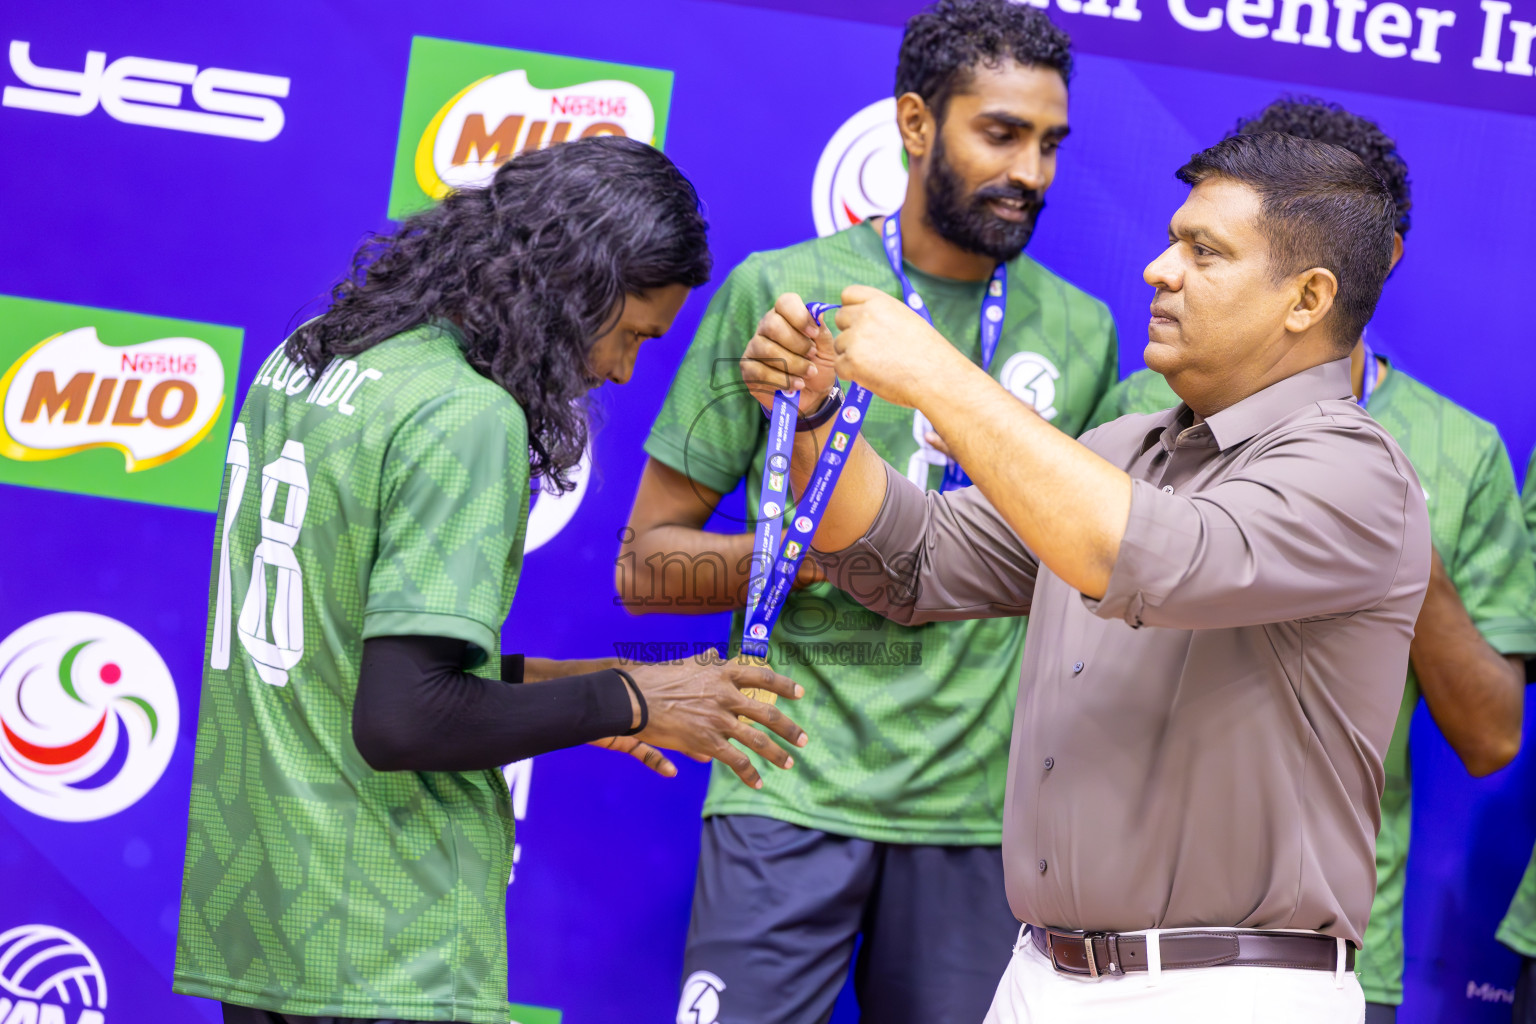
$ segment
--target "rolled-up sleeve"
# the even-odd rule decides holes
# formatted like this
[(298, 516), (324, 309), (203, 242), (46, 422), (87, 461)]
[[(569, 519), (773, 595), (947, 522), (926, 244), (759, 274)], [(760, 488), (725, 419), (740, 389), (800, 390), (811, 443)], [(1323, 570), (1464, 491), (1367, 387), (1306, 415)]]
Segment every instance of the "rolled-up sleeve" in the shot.
[(871, 610), (902, 625), (1029, 614), (1039, 562), (975, 486), (948, 492), (924, 491), (888, 465), (885, 502), (866, 535), (840, 552), (813, 552), (832, 583)]
[(1277, 437), (1211, 488), (1186, 495), (1166, 492), (1142, 479), (1134, 480), (1128, 525), (1104, 598), (1083, 600), (1093, 613), (1132, 624), (1184, 629), (1221, 628), (1349, 614), (1379, 605), (1403, 575), (1426, 575), (1430, 544), (1424, 515), (1410, 516), (1408, 502), (1424, 502), (1422, 489), (1407, 460), (1363, 424), (1347, 422)]

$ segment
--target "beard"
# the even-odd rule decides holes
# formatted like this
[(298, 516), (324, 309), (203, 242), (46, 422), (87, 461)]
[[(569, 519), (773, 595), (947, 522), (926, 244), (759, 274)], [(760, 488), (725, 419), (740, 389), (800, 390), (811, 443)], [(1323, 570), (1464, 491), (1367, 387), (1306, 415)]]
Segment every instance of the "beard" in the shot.
[[(1030, 241), (1039, 215), (1045, 204), (1042, 193), (1010, 184), (985, 186), (966, 196), (964, 183), (948, 161), (941, 136), (935, 142), (930, 170), (925, 183), (926, 218), (940, 236), (963, 250), (987, 256), (999, 262), (1006, 262), (1019, 255)], [(989, 206), (989, 201), (997, 199), (1022, 201), (1023, 220), (1015, 222), (998, 217)]]

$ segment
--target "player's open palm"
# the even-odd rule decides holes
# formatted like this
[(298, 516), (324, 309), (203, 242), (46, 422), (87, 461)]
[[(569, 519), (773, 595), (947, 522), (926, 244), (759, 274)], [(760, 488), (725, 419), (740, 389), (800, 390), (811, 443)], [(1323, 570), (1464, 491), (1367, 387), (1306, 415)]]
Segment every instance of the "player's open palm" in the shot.
[(635, 737), (651, 745), (672, 749), (699, 760), (719, 759), (751, 787), (760, 789), (763, 783), (750, 758), (729, 741), (734, 740), (783, 769), (794, 764), (790, 753), (750, 723), (755, 721), (799, 748), (808, 740), (802, 729), (773, 705), (742, 692), (754, 689), (778, 697), (797, 699), (804, 691), (791, 680), (760, 664), (723, 660), (712, 652), (704, 658), (686, 660), (679, 664), (636, 665), (628, 669), (645, 697), (649, 724)]

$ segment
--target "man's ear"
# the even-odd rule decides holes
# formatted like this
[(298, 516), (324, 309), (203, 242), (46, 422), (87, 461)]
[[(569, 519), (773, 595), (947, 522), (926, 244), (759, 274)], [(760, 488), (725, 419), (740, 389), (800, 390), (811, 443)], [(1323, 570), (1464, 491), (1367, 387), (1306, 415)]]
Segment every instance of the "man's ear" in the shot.
[(1338, 291), (1338, 281), (1333, 272), (1325, 268), (1317, 267), (1302, 272), (1293, 278), (1293, 302), (1285, 320), (1285, 327), (1288, 332), (1299, 334), (1317, 327), (1332, 310)]
[(936, 137), (937, 125), (931, 110), (923, 98), (916, 93), (908, 92), (897, 98), (897, 111), (896, 122), (909, 160), (922, 159), (932, 148)]

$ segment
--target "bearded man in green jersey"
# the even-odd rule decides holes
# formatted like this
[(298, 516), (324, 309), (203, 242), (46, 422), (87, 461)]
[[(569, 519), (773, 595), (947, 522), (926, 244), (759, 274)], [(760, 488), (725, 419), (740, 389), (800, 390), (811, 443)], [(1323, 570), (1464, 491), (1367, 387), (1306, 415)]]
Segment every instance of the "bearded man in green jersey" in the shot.
[[(1536, 651), (1536, 583), (1509, 458), (1496, 428), (1405, 374), (1374, 349), (1375, 338), (1367, 331), (1352, 352), (1354, 394), (1403, 448), (1425, 488), (1435, 551), (1429, 588), (1416, 625), (1404, 697), (1384, 765), (1386, 778), (1376, 850), (1377, 888), (1357, 965), (1367, 1001), (1367, 1024), (1391, 1024), (1403, 999), (1403, 915), (1411, 805), (1409, 723), (1422, 693), (1437, 724), (1472, 775), (1483, 776), (1507, 765), (1519, 749), (1524, 685), (1523, 656)], [(1281, 99), (1239, 125), (1234, 135), (1279, 132), (1337, 145), (1354, 153), (1390, 187), (1399, 214), (1393, 260), (1400, 260), (1410, 224), (1411, 198), (1407, 167), (1394, 142), (1375, 123), (1324, 101)], [(1158, 370), (1157, 353), (1149, 345), (1146, 368), (1114, 386), (1094, 415), (1094, 426), (1130, 413), (1150, 413), (1179, 404), (1179, 398)]]
[(788, 768), (789, 753), (744, 719), (766, 724), (793, 745), (805, 737), (779, 710), (742, 694), (743, 687), (796, 697), (795, 684), (761, 666), (694, 663), (629, 668), (500, 656), (500, 636), (520, 570), (531, 474), (560, 491), (587, 445), (586, 390), (629, 379), (641, 341), (665, 333), (690, 290), (709, 276), (705, 226), (693, 187), (660, 152), (635, 141), (605, 136), (524, 154), (500, 167), (489, 187), (458, 192), (363, 249), (327, 311), (302, 327), (263, 363), (232, 432), (218, 524), (174, 989), (222, 1001), (229, 1024), (331, 1020), (507, 1022), (505, 897), (513, 856), (513, 810), (498, 766), (546, 751), (597, 740), (632, 752), (666, 775), (675, 771), (650, 743), (727, 762), (752, 786), (759, 775), (732, 739)]
[[(1020, 618), (904, 627), (877, 617), (809, 571), (787, 601), (770, 646), (769, 662), (806, 687), (796, 713), (817, 739), (791, 773), (774, 773), (762, 790), (737, 794), (716, 771), (706, 798), (700, 860), (677, 1019), (757, 1024), (826, 1021), (846, 976), (856, 940), (862, 940), (854, 981), (864, 1019), (890, 1024), (971, 1024), (983, 1018), (1018, 929), (1004, 893), (1000, 847), (1009, 740), (1025, 633)], [(1023, 254), (1056, 171), (1058, 148), (1068, 133), (1069, 40), (1040, 10), (1005, 0), (943, 0), (908, 21), (896, 69), (897, 120), (909, 166), (896, 260), (941, 334), (1054, 425), (1075, 436), (1114, 377), (1117, 344), (1107, 307)], [(808, 300), (832, 300), (858, 282), (904, 295), (875, 219), (826, 237), (747, 257), (715, 295), (645, 445), (650, 458), (639, 485), (618, 580), (621, 595), (635, 612), (735, 612), (733, 635), (739, 636), (755, 536), (704, 530), (719, 500), (745, 479), (748, 508), (757, 508), (767, 450), (768, 422), (738, 376), (741, 351), (779, 294), (793, 291)], [(924, 488), (940, 488), (958, 477), (923, 415), (875, 398), (861, 427), (876, 451)], [(981, 317), (1001, 326), (993, 352), (983, 349)]]
[[(1531, 860), (1508, 909), (1496, 932), (1496, 938), (1522, 958), (1512, 1009), (1511, 1024), (1536, 1024), (1536, 850)], [(1521, 498), (1524, 520), (1529, 531), (1536, 537), (1536, 453), (1534, 451), (1528, 464)], [(1536, 660), (1526, 660), (1526, 682), (1536, 681)]]

